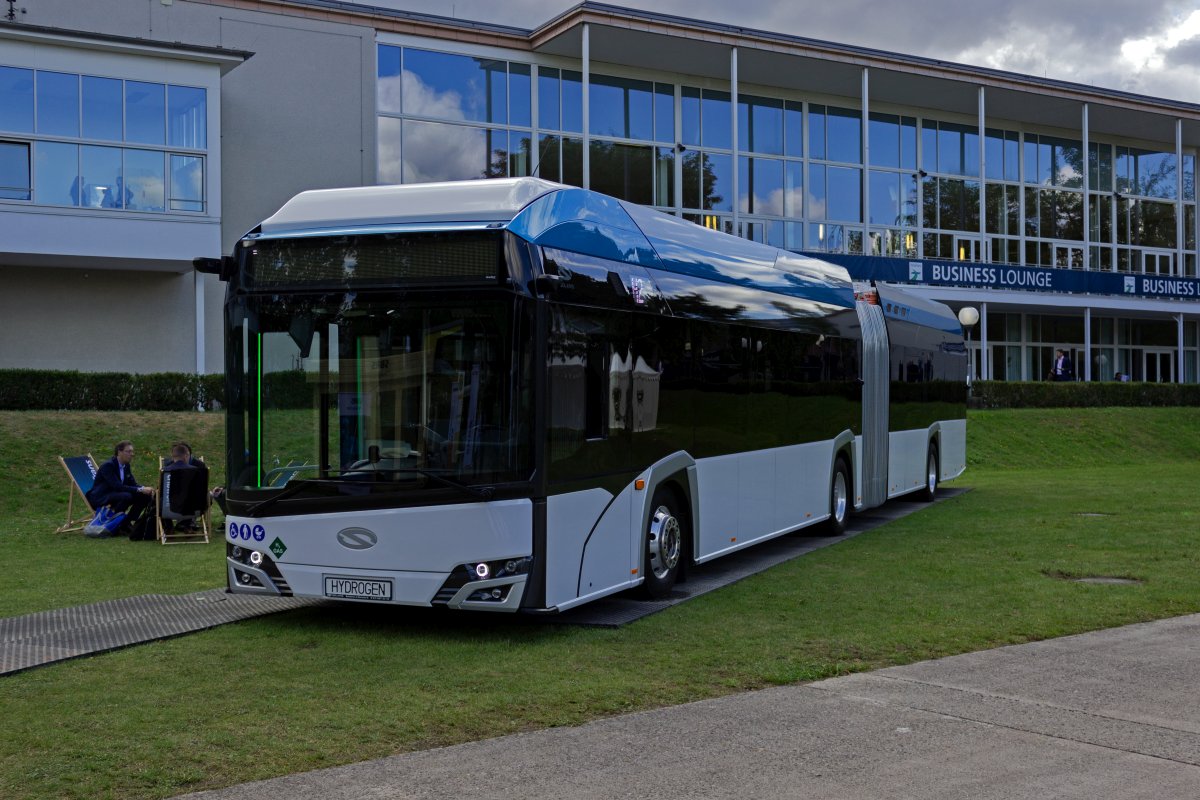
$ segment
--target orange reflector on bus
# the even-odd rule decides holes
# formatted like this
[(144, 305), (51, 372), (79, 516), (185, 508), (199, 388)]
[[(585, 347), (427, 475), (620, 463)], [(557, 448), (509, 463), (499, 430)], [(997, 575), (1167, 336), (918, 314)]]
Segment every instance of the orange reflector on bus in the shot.
[(735, 542), (737, 541), (737, 537), (731, 537), (730, 540), (731, 542)]
[(644, 490), (645, 486), (645, 480), (641, 479), (637, 479), (634, 484), (635, 490)]
[(630, 573), (635, 575), (639, 572), (638, 568), (632, 568)]

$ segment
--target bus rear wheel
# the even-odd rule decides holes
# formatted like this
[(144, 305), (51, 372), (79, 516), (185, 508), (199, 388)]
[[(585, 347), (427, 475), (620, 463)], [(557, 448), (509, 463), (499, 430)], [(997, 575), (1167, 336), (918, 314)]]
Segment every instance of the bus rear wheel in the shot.
[(927, 502), (931, 502), (935, 500), (938, 486), (940, 473), (937, 449), (935, 445), (930, 444), (927, 456), (926, 473), (926, 482), (920, 494), (921, 499)]
[(840, 457), (836, 461), (833, 474), (831, 478), (829, 518), (826, 524), (826, 532), (832, 536), (840, 536), (845, 533), (850, 509), (850, 486), (849, 469), (845, 460)]
[(681, 506), (675, 493), (666, 487), (660, 487), (654, 494), (651, 506), (652, 510), (645, 535), (646, 545), (643, 561), (643, 592), (648, 598), (661, 599), (668, 595), (679, 577), (685, 541), (686, 521), (681, 512)]

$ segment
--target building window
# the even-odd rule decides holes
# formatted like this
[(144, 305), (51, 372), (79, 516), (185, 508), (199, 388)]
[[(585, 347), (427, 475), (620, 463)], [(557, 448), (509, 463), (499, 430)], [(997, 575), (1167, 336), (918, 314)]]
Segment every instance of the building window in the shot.
[[(530, 175), (533, 169), (532, 107), (533, 75), (531, 65), (380, 44), (377, 48), (377, 104), (378, 180), (383, 183), (420, 182)], [(546, 70), (539, 77), (539, 119), (547, 129), (558, 130), (562, 122), (561, 75), (559, 70)], [(540, 155), (546, 162), (542, 177), (561, 180), (562, 169), (560, 139), (543, 137)]]
[(916, 119), (911, 117), (902, 117), (889, 114), (871, 113), (868, 128), (871, 166), (876, 167), (902, 168), (908, 170), (916, 171)]
[(0, 140), (0, 199), (19, 200), (31, 200), (31, 191), (30, 146), (28, 142), (6, 141)]
[(926, 172), (968, 177), (980, 177), (978, 130), (975, 126), (927, 119), (922, 122), (922, 169)]
[(123, 92), (122, 81), (117, 79), (88, 76), (82, 76), (82, 104), (83, 138), (97, 140), (122, 141), (124, 137), (122, 96)]
[(809, 121), (809, 157), (829, 161), (856, 164), (862, 164), (861, 113), (857, 110), (810, 104), (808, 117)]
[(408, 48), (403, 51), (401, 91), (402, 110), (407, 115), (458, 121), (471, 121), (503, 124), (508, 122), (507, 62)]
[(740, 151), (772, 155), (784, 155), (784, 104), (782, 100), (744, 95), (739, 95), (738, 122), (738, 141)]
[(32, 133), (34, 129), (34, 70), (4, 66), (0, 65), (0, 130), (18, 133)]
[(1116, 150), (1116, 163), (1115, 172), (1117, 191), (1121, 193), (1156, 198), (1173, 200), (1177, 197), (1176, 158), (1174, 153), (1150, 151), (1118, 146)]
[(45, 71), (38, 71), (36, 85), (37, 122), (35, 131), (40, 134), (75, 138), (79, 136), (80, 128), (80, 75)]
[(601, 75), (594, 75), (591, 79), (589, 90), (590, 118), (590, 133), (594, 135), (629, 139), (650, 140), (654, 139), (654, 86), (652, 82)]
[[(41, 205), (151, 212), (204, 212), (207, 135), (207, 91), (203, 88), (0, 66), (0, 130), (32, 134), (31, 142), (0, 142), (0, 199), (30, 200)], [(197, 152), (167, 152), (165, 146)]]

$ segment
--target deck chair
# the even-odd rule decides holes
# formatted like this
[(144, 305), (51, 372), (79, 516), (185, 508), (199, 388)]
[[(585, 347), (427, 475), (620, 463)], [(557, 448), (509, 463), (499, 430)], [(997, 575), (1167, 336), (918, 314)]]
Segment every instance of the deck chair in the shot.
[[(162, 544), (175, 543), (209, 543), (208, 507), (210, 499), (208, 491), (208, 469), (202, 465), (172, 470), (160, 470), (158, 493), (155, 501), (157, 538)], [(180, 530), (181, 523), (190, 523), (195, 527), (191, 530)], [(172, 523), (169, 531), (164, 521)]]
[[(86, 493), (92, 488), (98, 467), (91, 454), (64, 458), (59, 456), (59, 460), (69, 476), (67, 516), (65, 523), (56, 529), (56, 533), (82, 530), (95, 515), (95, 511), (87, 500)], [(74, 508), (74, 499), (77, 493), (83, 505), (77, 514)]]

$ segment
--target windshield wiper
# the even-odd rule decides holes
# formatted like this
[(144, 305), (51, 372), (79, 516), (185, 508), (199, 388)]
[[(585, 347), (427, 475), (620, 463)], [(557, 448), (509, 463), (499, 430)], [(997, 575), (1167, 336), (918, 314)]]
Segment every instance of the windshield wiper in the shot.
[[(373, 480), (366, 484), (361, 480), (342, 477), (320, 479), (305, 479), (293, 480), (279, 493), (256, 504), (246, 511), (246, 515), (252, 517), (269, 508), (278, 502), (294, 496), (310, 486), (357, 486), (386, 484), (395, 485), (407, 482), (400, 480)], [(494, 495), (494, 490), (491, 486), (479, 488), (463, 483), (437, 473), (419, 468), (405, 468), (392, 470), (380, 470), (379, 473), (415, 473), (446, 486), (460, 490), (482, 501), (490, 501)], [(343, 475), (371, 475), (370, 471), (348, 470), (338, 474)]]
[(494, 495), (494, 488), (489, 486), (478, 488), (432, 471), (416, 467), (407, 467), (402, 469), (380, 470), (384, 472), (401, 473), (414, 473), (447, 486), (461, 490), (483, 501), (490, 501)]
[(335, 478), (321, 479), (311, 478), (309, 479), (295, 479), (291, 482), (281, 492), (254, 505), (246, 511), (246, 516), (254, 516), (278, 502), (293, 496), (309, 486), (320, 485), (327, 485), (336, 486), (361, 483), (362, 482), (341, 478)]

